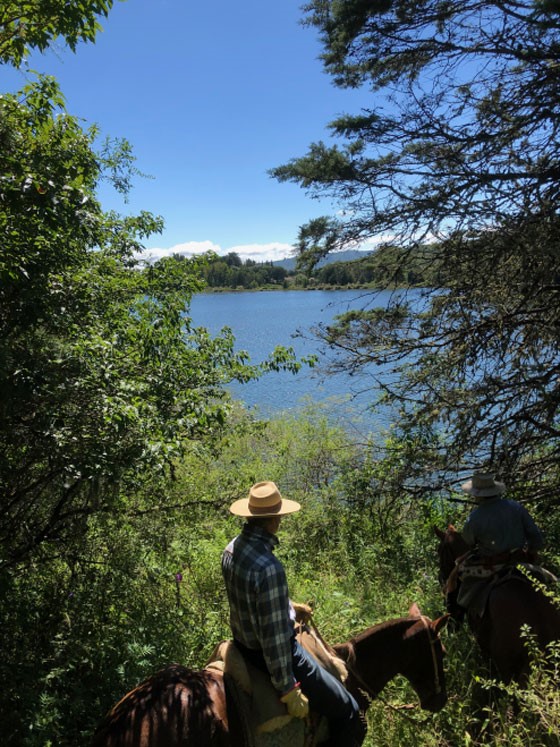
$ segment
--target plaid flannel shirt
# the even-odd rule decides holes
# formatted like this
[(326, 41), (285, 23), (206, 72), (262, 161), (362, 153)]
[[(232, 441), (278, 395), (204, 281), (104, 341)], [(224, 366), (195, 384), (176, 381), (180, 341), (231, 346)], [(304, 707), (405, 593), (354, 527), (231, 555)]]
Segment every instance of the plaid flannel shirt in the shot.
[(296, 681), (293, 673), (291, 639), (295, 633), (290, 613), (291, 606), (285, 572), (281, 562), (273, 555), (273, 550), (278, 544), (277, 537), (256, 526), (245, 524), (241, 533), (225, 549), (222, 556), (222, 568), (230, 609), (230, 624), (234, 638), (250, 649), (262, 650), (274, 687), (281, 693), (291, 690)]

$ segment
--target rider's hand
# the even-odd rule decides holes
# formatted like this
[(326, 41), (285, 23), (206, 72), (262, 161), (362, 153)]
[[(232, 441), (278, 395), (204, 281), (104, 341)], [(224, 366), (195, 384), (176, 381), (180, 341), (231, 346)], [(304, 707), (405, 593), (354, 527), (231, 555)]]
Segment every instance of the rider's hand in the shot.
[(289, 715), (296, 718), (305, 718), (309, 712), (309, 705), (307, 697), (302, 692), (298, 684), (297, 685), (279, 698), (286, 705)]
[(300, 622), (304, 624), (309, 623), (312, 618), (313, 613), (313, 609), (308, 604), (292, 602), (293, 607), (296, 615), (296, 622)]

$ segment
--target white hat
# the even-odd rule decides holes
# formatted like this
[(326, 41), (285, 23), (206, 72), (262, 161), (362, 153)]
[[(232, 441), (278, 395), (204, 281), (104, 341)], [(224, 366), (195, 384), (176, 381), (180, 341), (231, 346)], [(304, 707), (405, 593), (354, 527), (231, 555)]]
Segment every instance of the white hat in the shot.
[(507, 489), (504, 483), (496, 481), (491, 474), (481, 473), (475, 473), (470, 480), (461, 485), (463, 491), (469, 493), (474, 497), (489, 497), (502, 494)]

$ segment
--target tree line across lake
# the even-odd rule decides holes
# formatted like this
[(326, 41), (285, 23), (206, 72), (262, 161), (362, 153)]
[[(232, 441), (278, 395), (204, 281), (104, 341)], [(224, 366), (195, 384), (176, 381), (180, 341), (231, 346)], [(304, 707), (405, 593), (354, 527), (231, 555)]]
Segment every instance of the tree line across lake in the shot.
[(371, 253), (362, 252), (362, 257), (337, 261), (335, 254), (329, 262), (307, 269), (302, 269), (295, 261), (273, 262), (259, 262), (249, 259), (243, 261), (237, 253), (231, 252), (223, 256), (209, 255), (201, 271), (208, 289), (255, 290), (261, 288), (304, 289), (316, 288), (422, 286), (427, 287), (441, 284), (443, 280), (441, 263), (434, 249), (428, 246), (415, 247), (405, 250), (387, 245)]

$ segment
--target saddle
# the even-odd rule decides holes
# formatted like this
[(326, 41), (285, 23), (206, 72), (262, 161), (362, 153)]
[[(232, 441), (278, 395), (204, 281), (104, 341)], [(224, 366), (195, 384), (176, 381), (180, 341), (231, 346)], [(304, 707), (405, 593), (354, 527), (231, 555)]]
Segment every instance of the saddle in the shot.
[(550, 584), (558, 580), (551, 572), (539, 565), (528, 562), (527, 555), (523, 550), (516, 550), (509, 553), (504, 553), (498, 556), (486, 557), (480, 557), (470, 553), (458, 559), (456, 567), (448, 582), (448, 591), (458, 587), (458, 582), (461, 581), (456, 602), (481, 618), (485, 612), (490, 592), (497, 586), (515, 577), (530, 583), (532, 578), (541, 583)]
[[(293, 747), (298, 744), (315, 745), (321, 729), (318, 719), (313, 716), (305, 720), (295, 719), (288, 714), (286, 707), (281, 701), (267, 674), (247, 661), (231, 639), (219, 643), (214, 650), (205, 668), (211, 670), (217, 670), (223, 673), (229, 695), (239, 711), (244, 728), (247, 744), (253, 747), (265, 747), (280, 746)], [(301, 619), (295, 622), (296, 637), (301, 646), (323, 667), (341, 682), (346, 680), (348, 672), (345, 664), (323, 640), (311, 619), (304, 623)]]

